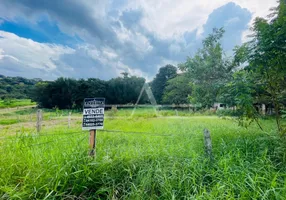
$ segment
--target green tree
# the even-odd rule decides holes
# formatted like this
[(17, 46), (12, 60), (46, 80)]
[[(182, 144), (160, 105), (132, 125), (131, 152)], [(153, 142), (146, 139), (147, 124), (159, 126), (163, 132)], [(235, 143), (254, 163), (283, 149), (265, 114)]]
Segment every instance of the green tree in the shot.
[(188, 97), (191, 95), (192, 91), (191, 85), (190, 83), (190, 79), (187, 74), (183, 73), (185, 74), (179, 74), (174, 78), (167, 81), (167, 85), (164, 91), (163, 97), (163, 101), (161, 102), (168, 104), (185, 104), (189, 103), (189, 101)]
[(38, 82), (35, 86), (31, 92), (30, 97), (33, 101), (38, 102), (36, 103), (40, 106), (38, 107), (51, 108), (53, 107), (50, 96), (50, 92), (49, 88), (50, 82)]
[(221, 89), (230, 77), (232, 73), (233, 66), (229, 60), (224, 54), (220, 41), (224, 33), (224, 29), (214, 29), (212, 34), (203, 40), (203, 47), (197, 51), (197, 52), (193, 57), (189, 57), (186, 62), (179, 65), (180, 69), (188, 73), (192, 83), (192, 89), (191, 102), (195, 104), (200, 103), (204, 107), (211, 107), (217, 100), (219, 93)]
[[(108, 104), (125, 104), (130, 103), (135, 104), (140, 94), (140, 92), (145, 82), (145, 79), (140, 77), (133, 76), (129, 77), (130, 76), (126, 73), (122, 73), (123, 77), (120, 77), (114, 78), (108, 81), (107, 84), (106, 96)], [(140, 102), (143, 103), (146, 99), (146, 95), (143, 95)]]
[(220, 97), (220, 101), (230, 106), (235, 106), (236, 108), (235, 114), (238, 116), (239, 125), (247, 127), (251, 122), (255, 121), (262, 130), (262, 127), (259, 122), (260, 112), (255, 108), (256, 98), (255, 99), (258, 86), (255, 83), (255, 79), (252, 73), (245, 70), (241, 70), (234, 73), (231, 79), (224, 87), (221, 92)]
[(76, 88), (74, 88), (75, 91), (72, 99), (73, 103), (73, 107), (80, 108), (82, 108), (82, 105), (84, 98), (103, 97), (105, 97), (106, 93), (107, 86), (107, 82), (106, 81), (94, 78), (90, 78), (86, 80), (82, 79), (78, 80), (76, 84)]
[(282, 133), (281, 115), (281, 111), (285, 105), (286, 97), (286, 58), (286, 5), (285, 1), (280, 0), (278, 8), (272, 9), (273, 12), (269, 15), (270, 19), (256, 18), (252, 28), (253, 34), (251, 36), (252, 40), (250, 42), (246, 43), (238, 50), (238, 54), (236, 56), (237, 63), (246, 63), (247, 65), (246, 69), (252, 73), (256, 80), (256, 83), (260, 85), (263, 91), (258, 94), (258, 98), (267, 100), (274, 106), (277, 126), (280, 133)]
[(154, 96), (157, 102), (158, 103), (162, 103), (163, 93), (167, 84), (167, 81), (173, 78), (177, 75), (177, 69), (175, 66), (171, 65), (166, 65), (165, 67), (161, 67), (159, 70), (158, 74), (156, 76), (153, 80), (151, 84), (151, 88)]
[(29, 98), (31, 90), (39, 80), (28, 79), (21, 77), (8, 77), (1, 75), (0, 76), (0, 98), (3, 99), (7, 98), (12, 99), (25, 99)]

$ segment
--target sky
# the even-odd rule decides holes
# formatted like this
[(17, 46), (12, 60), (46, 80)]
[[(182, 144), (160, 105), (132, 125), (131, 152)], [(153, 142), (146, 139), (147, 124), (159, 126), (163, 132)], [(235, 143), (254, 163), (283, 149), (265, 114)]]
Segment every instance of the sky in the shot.
[(7, 76), (20, 76), (30, 78), (41, 78), (45, 80), (53, 80), (59, 77), (84, 78), (98, 78), (106, 80), (119, 76), (123, 72), (127, 72), (131, 75), (141, 76), (150, 81), (160, 68), (168, 64), (176, 65), (185, 61), (188, 56), (192, 56), (201, 46), (202, 40), (216, 28), (224, 27), (226, 31), (222, 42), (226, 55), (231, 55), (233, 47), (247, 40), (249, 29), (255, 17), (266, 17), (269, 13), (269, 9), (277, 5), (276, 0), (198, 0), (119, 0), (4, 0), (0, 0), (0, 74)]

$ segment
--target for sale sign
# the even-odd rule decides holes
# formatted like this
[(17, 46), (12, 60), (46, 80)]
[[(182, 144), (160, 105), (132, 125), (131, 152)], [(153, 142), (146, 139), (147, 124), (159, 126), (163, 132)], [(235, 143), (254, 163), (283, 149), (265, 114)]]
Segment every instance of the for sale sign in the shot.
[(88, 130), (103, 129), (104, 116), (104, 112), (105, 98), (86, 98), (84, 99), (83, 112), (83, 117), (82, 130)]

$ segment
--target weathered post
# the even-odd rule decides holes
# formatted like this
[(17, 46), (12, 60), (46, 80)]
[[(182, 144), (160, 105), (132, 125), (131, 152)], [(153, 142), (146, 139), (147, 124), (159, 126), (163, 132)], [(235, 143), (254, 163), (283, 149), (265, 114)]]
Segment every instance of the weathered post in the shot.
[(178, 111), (179, 110), (175, 109), (176, 116), (178, 116)]
[(93, 157), (96, 155), (96, 129), (94, 130), (90, 130), (90, 137), (89, 141), (90, 145), (90, 150), (91, 148), (89, 155)]
[(118, 111), (117, 106), (118, 105), (112, 105), (112, 108), (111, 109), (113, 112), (117, 112)]
[(212, 145), (210, 133), (208, 129), (204, 129), (204, 137), (205, 151), (207, 155), (211, 158), (212, 158)]
[(71, 122), (71, 112), (69, 112), (68, 119), (68, 128), (70, 128)]
[(39, 133), (40, 132), (42, 123), (41, 124), (42, 120), (42, 110), (38, 109), (37, 112), (37, 125), (36, 123), (37, 129), (37, 133)]
[(265, 104), (262, 104), (262, 115), (265, 115), (266, 113), (266, 108)]

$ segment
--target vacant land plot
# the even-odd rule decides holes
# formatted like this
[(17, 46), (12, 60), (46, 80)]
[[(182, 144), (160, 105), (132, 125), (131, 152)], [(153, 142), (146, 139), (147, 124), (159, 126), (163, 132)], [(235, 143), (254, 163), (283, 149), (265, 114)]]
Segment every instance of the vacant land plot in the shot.
[[(43, 110), (44, 118), (41, 134), (36, 134), (35, 122), (36, 118), (34, 109), (28, 109), (0, 114), (0, 198), (45, 199), (71, 199), (75, 198), (82, 199), (92, 198), (99, 199), (231, 199), (235, 198), (250, 199), (286, 199), (286, 146), (283, 140), (276, 136), (274, 121), (270, 120), (263, 120), (264, 133), (254, 124), (247, 129), (238, 126), (234, 119), (222, 119), (215, 116), (202, 116), (179, 111), (177, 117), (175, 111), (161, 111), (158, 116), (151, 110), (139, 110), (131, 117), (132, 110), (107, 111), (105, 121), (104, 130), (97, 132), (96, 158), (92, 159), (88, 155), (88, 146), (89, 132), (81, 130), (81, 113), (72, 113), (71, 127), (68, 129), (68, 111), (59, 111)], [(211, 134), (213, 146), (213, 160), (209, 159), (204, 153), (203, 128), (208, 128)]]

